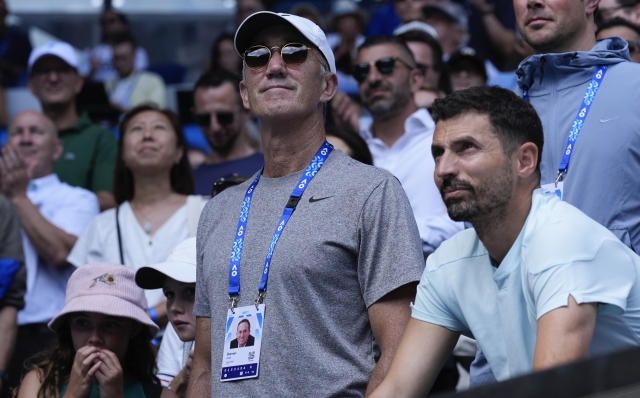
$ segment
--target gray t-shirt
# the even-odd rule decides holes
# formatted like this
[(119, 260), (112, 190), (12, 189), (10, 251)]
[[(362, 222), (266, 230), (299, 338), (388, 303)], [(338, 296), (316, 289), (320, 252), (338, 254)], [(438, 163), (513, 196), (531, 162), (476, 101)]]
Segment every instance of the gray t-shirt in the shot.
[[(198, 317), (211, 317), (212, 377), (212, 396), (310, 396), (363, 396), (379, 353), (369, 322), (367, 308), (396, 288), (420, 279), (424, 266), (420, 237), (409, 203), (399, 182), (389, 173), (355, 161), (335, 150), (309, 185), (279, 240), (272, 259), (265, 302), (266, 310), (258, 378), (221, 383), (220, 376), (228, 306), (229, 260), (244, 195), (252, 180), (227, 190), (208, 203), (201, 216), (197, 240), (197, 282), (195, 312)], [(266, 254), (278, 221), (294, 187), (303, 171), (275, 179), (262, 177), (253, 196), (245, 238), (241, 266), (241, 294), (238, 306), (251, 305), (256, 297)]]

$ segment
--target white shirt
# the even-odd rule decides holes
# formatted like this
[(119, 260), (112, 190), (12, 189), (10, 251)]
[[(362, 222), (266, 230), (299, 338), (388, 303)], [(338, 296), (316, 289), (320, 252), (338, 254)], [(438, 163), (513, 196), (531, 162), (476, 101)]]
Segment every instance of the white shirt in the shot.
[[(113, 50), (111, 46), (107, 44), (102, 43), (90, 48), (85, 49), (80, 57), (78, 69), (79, 74), (86, 77), (91, 73), (91, 59), (98, 60), (99, 65), (92, 78), (95, 82), (103, 82), (119, 78), (118, 74), (113, 64)], [(135, 70), (143, 70), (147, 69), (149, 62), (147, 52), (141, 47), (136, 47), (134, 64)]]
[(405, 132), (390, 148), (380, 139), (374, 137), (371, 131), (371, 125), (361, 123), (361, 136), (365, 139), (372, 154), (374, 165), (388, 171), (397, 177), (404, 189), (412, 208), (423, 244), (423, 251), (432, 252), (445, 240), (464, 228), (463, 223), (456, 223), (449, 218), (446, 208), (434, 180), (435, 163), (431, 153), (431, 147), (435, 123), (426, 109), (420, 109), (408, 117), (405, 123)]
[(182, 370), (188, 359), (189, 354), (194, 346), (194, 341), (186, 342), (181, 341), (173, 327), (167, 327), (161, 343), (157, 358), (157, 363), (158, 371), (157, 375), (163, 387), (168, 387), (171, 382), (178, 374)]
[[(189, 224), (197, 223), (200, 212), (206, 202), (199, 196), (188, 196), (187, 203), (179, 209), (150, 237), (138, 222), (128, 201), (120, 205), (119, 218), (124, 264), (136, 270), (147, 265), (165, 262), (172, 249), (185, 239), (195, 235), (190, 232)], [(116, 223), (116, 209), (109, 209), (95, 218), (78, 240), (67, 259), (72, 264), (78, 267), (91, 263), (104, 262), (121, 263)], [(161, 289), (145, 290), (148, 306), (154, 306), (166, 300)], [(188, 216), (191, 203), (195, 204), (196, 212)]]
[[(44, 177), (31, 180), (27, 192), (27, 197), (39, 210), (41, 214), (47, 221), (71, 235), (80, 236), (89, 223), (99, 212), (99, 206), (97, 198), (93, 193), (85, 189), (71, 186), (60, 181), (56, 173)], [(34, 323), (48, 322), (61, 311), (64, 306), (67, 282), (75, 267), (69, 267), (62, 269), (54, 267), (38, 255), (35, 248), (24, 231), (22, 231), (22, 238), (27, 274), (27, 291), (25, 295), (25, 308), (18, 313), (18, 325), (24, 325)]]
[(492, 265), (489, 254), (473, 229), (465, 230), (446, 242), (427, 259), (427, 265), (417, 290), (416, 301), (412, 308), (413, 318), (445, 327), (476, 339), (498, 381), (531, 372), (532, 368), (538, 320), (552, 310), (566, 306), (570, 295), (579, 303), (598, 303), (597, 318), (589, 355), (599, 355), (640, 345), (640, 258), (607, 229), (588, 217), (578, 209), (552, 195), (544, 195), (540, 188), (533, 193), (531, 210), (518, 237), (497, 269)]

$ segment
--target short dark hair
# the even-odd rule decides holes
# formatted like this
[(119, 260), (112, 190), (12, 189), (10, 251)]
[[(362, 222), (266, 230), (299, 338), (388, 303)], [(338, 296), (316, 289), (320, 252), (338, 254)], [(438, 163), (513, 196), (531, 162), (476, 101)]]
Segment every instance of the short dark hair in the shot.
[(183, 148), (183, 153), (181, 158), (178, 163), (174, 165), (170, 171), (170, 184), (173, 191), (180, 194), (189, 195), (194, 193), (194, 182), (191, 167), (188, 160), (187, 147), (178, 116), (170, 110), (161, 110), (154, 106), (150, 105), (141, 105), (132, 109), (125, 114), (120, 124), (119, 128), (120, 138), (118, 142), (118, 151), (114, 174), (114, 194), (117, 204), (119, 205), (126, 201), (130, 201), (134, 196), (134, 179), (131, 170), (125, 165), (122, 154), (124, 137), (128, 125), (135, 116), (143, 112), (150, 111), (157, 112), (167, 117), (176, 135), (177, 141), (177, 146)]
[(432, 108), (432, 116), (435, 122), (453, 119), (464, 114), (475, 112), (488, 116), (490, 123), (499, 139), (505, 155), (509, 156), (523, 144), (529, 142), (534, 143), (538, 149), (536, 172), (540, 177), (540, 164), (544, 140), (542, 123), (536, 111), (530, 103), (522, 99), (509, 90), (494, 86), (479, 86), (455, 92), (442, 99), (436, 99)]
[(239, 88), (239, 84), (241, 80), (240, 77), (230, 72), (223, 69), (218, 69), (206, 72), (198, 79), (194, 86), (194, 91), (200, 88), (216, 88), (221, 86), (226, 82), (231, 83), (234, 87), (235, 91), (239, 94), (240, 90)]
[(137, 46), (137, 42), (133, 35), (132, 35), (128, 32), (122, 32), (124, 33), (117, 34), (113, 36), (113, 45), (119, 45), (125, 43), (130, 43), (134, 51), (134, 53)]
[(433, 67), (435, 71), (441, 71), (443, 66), (443, 51), (441, 46), (437, 40), (432, 36), (426, 32), (418, 30), (410, 30), (396, 36), (406, 44), (408, 42), (420, 42), (427, 45), (431, 48), (433, 61)]
[(619, 17), (617, 17), (602, 23), (598, 24), (598, 28), (596, 34), (597, 35), (602, 31), (608, 29), (621, 26), (628, 28), (634, 31), (636, 35), (640, 36), (640, 27), (634, 24), (629, 21)]
[(413, 54), (409, 48), (406, 44), (405, 41), (397, 37), (391, 36), (374, 36), (365, 40), (362, 45), (359, 46), (357, 50), (358, 54), (364, 49), (375, 46), (379, 45), (388, 44), (394, 45), (397, 47), (409, 57), (411, 61), (415, 64), (415, 60)]
[(251, 329), (250, 322), (247, 318), (243, 319), (238, 323), (236, 331), (239, 328), (242, 323), (247, 323), (247, 324), (249, 328), (249, 330)]

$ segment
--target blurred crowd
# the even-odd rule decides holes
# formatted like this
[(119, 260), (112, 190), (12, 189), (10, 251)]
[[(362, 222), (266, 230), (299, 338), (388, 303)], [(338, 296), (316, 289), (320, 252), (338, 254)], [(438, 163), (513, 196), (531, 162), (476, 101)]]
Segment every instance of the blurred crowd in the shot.
[[(32, 47), (27, 33), (4, 22), (10, 11), (5, 1), (0, 0), (0, 118), (2, 151), (0, 158), (0, 385), (4, 394), (19, 384), (25, 370), (24, 363), (56, 341), (57, 333), (47, 326), (65, 306), (67, 282), (76, 268), (91, 263), (116, 263), (135, 269), (165, 262), (175, 246), (196, 235), (200, 213), (209, 199), (228, 187), (244, 182), (265, 166), (259, 123), (242, 94), (243, 61), (234, 44), (235, 29), (251, 14), (262, 11), (285, 12), (311, 20), (324, 31), (334, 58), (339, 91), (325, 108), (326, 140), (355, 160), (390, 171), (401, 182), (417, 224), (424, 259), (434, 252), (444, 241), (468, 226), (452, 220), (433, 181), (434, 161), (430, 153), (434, 123), (430, 113), (435, 101), (460, 90), (489, 85), (515, 91), (536, 51), (519, 33), (512, 0), (305, 0), (238, 0), (234, 28), (212, 39), (209, 59), (196, 82), (184, 82), (184, 67), (154, 68), (147, 52), (132, 35), (128, 16), (111, 7), (100, 14), (101, 40), (90, 48), (76, 50), (71, 43), (55, 41)], [(619, 37), (632, 62), (640, 64), (640, 2), (636, 0), (601, 0), (596, 14), (597, 40)], [(182, 347), (182, 341), (193, 341), (193, 335), (177, 339), (168, 323), (172, 318), (163, 284), (146, 283), (144, 275), (138, 285), (146, 288), (147, 305), (141, 309), (160, 330), (159, 339), (176, 341), (184, 358), (159, 377), (166, 387), (176, 378), (176, 389), (184, 390), (189, 375), (181, 373), (192, 346)], [(468, 369), (477, 352), (473, 340), (462, 338), (442, 371), (433, 391), (449, 391), (457, 388), (459, 366)], [(5, 91), (26, 86), (40, 104), (40, 110), (23, 109), (9, 121)], [(116, 267), (112, 272), (132, 281), (135, 277)], [(619, 238), (632, 247), (629, 233)], [(397, 69), (408, 69), (406, 74), (396, 75)], [(131, 299), (142, 304), (142, 296)]]

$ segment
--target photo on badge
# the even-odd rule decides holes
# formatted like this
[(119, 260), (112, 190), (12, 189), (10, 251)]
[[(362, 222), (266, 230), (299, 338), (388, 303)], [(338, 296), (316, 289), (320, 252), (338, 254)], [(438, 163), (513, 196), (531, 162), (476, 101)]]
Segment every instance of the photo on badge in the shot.
[(257, 306), (253, 305), (237, 308), (233, 311), (229, 309), (227, 319), (224, 343), (224, 347), (221, 376), (221, 381), (227, 381), (258, 377), (258, 371), (264, 321), (264, 304)]

